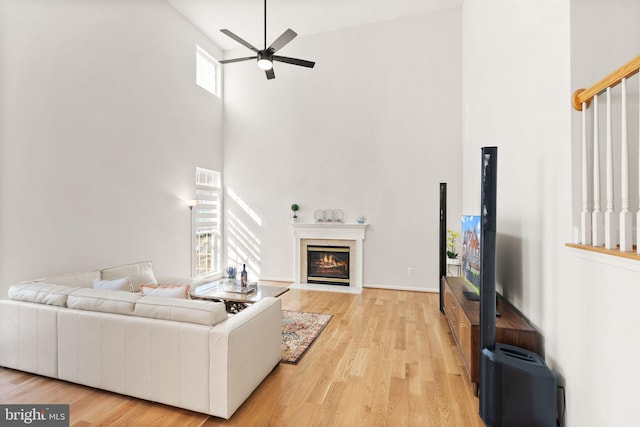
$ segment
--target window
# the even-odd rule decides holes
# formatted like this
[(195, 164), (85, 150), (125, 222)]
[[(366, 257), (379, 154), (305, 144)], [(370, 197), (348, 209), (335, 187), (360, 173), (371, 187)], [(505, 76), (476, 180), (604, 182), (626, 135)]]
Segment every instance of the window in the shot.
[(195, 197), (198, 203), (194, 208), (194, 235), (195, 247), (194, 270), (196, 276), (221, 272), (221, 207), (222, 191), (220, 173), (212, 170), (196, 167), (195, 182)]
[(219, 81), (218, 64), (209, 53), (199, 46), (197, 44), (196, 49), (196, 82), (198, 85), (214, 95), (219, 96)]

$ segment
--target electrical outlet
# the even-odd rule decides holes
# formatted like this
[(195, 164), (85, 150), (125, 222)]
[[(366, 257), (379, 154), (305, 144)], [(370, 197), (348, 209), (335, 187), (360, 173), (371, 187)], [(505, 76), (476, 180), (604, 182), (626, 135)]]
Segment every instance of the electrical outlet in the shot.
[(413, 267), (408, 267), (407, 274), (411, 276), (412, 275), (414, 274), (414, 270)]

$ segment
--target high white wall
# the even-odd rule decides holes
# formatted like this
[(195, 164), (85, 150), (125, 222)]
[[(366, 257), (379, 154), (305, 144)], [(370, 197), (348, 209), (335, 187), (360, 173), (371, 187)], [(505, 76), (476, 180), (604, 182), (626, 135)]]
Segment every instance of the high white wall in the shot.
[[(449, 198), (448, 217), (452, 228), (460, 228), (461, 156), (461, 8), (456, 8), (409, 18), (298, 38), (281, 51), (282, 55), (315, 60), (317, 65), (312, 70), (279, 63), (275, 65), (276, 80), (268, 81), (252, 62), (225, 65), (224, 172), (225, 186), (233, 190), (243, 204), (226, 195), (226, 236), (249, 260), (254, 273), (262, 278), (293, 280), (294, 275), (292, 234), (289, 208), (292, 203), (300, 204), (300, 222), (313, 222), (315, 209), (343, 209), (346, 222), (353, 222), (359, 214), (365, 215), (369, 225), (365, 245), (364, 286), (428, 290), (438, 290), (438, 252), (439, 182), (447, 182)], [(231, 57), (247, 55), (245, 49), (227, 54)], [(408, 267), (413, 267), (414, 275), (408, 275)]]
[(570, 83), (569, 5), (554, 0), (510, 2), (506, 1), (470, 2), (464, 5), (463, 35), (463, 100), (464, 116), (463, 161), (464, 165), (463, 210), (479, 214), (480, 204), (480, 147), (485, 146), (498, 146), (498, 250), (501, 261), (497, 265), (498, 286), (516, 305), (521, 306), (536, 323), (541, 322), (544, 289), (537, 284), (549, 279), (552, 270), (539, 267), (554, 260), (547, 257), (544, 245), (562, 243), (571, 237), (568, 217), (555, 217), (554, 212), (568, 207), (563, 196), (569, 192), (570, 148), (570, 113), (567, 102)]
[(164, 0), (109, 1), (105, 0), (0, 0), (0, 295), (6, 295), (7, 286), (21, 280), (127, 262), (151, 259), (158, 274), (189, 274), (189, 213), (182, 200), (193, 197), (195, 165), (219, 170), (222, 166), (222, 101), (194, 85), (196, 42), (218, 57), (222, 53)]
[[(636, 403), (640, 397), (633, 372), (640, 346), (634, 326), (633, 315), (640, 295), (639, 274), (623, 262), (617, 266), (605, 256), (585, 258), (563, 244), (572, 241), (573, 214), (572, 191), (572, 154), (572, 120), (578, 113), (571, 110), (570, 97), (575, 89), (590, 85), (637, 54), (640, 42), (637, 26), (640, 6), (632, 0), (596, 1), (523, 0), (516, 2), (505, 0), (466, 0), (463, 6), (463, 210), (478, 210), (480, 189), (480, 146), (498, 145), (497, 279), (499, 290), (527, 316), (542, 334), (548, 365), (557, 372), (560, 383), (566, 386), (567, 407), (566, 426), (629, 426), (637, 424)], [(625, 52), (613, 43), (612, 36), (621, 37)], [(595, 53), (587, 46), (595, 41)]]

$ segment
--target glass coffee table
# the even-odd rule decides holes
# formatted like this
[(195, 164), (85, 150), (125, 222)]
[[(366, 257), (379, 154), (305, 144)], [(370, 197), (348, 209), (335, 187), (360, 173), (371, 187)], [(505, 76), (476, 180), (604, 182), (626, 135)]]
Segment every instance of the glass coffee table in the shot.
[(277, 287), (260, 285), (254, 282), (248, 283), (246, 287), (241, 287), (235, 281), (221, 280), (203, 284), (192, 289), (190, 294), (192, 299), (204, 299), (221, 301), (225, 303), (226, 308), (228, 313), (236, 313), (247, 307), (247, 305), (257, 302), (267, 297), (276, 297), (288, 291), (288, 287)]

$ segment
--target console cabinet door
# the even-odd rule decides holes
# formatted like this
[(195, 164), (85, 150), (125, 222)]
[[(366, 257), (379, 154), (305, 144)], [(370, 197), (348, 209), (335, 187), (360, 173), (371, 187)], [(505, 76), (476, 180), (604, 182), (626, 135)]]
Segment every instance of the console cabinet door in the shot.
[(471, 340), (471, 324), (468, 318), (464, 314), (460, 309), (458, 321), (459, 326), (458, 331), (459, 329), (458, 335), (459, 343), (463, 358), (466, 370), (470, 374), (471, 372), (471, 363), (472, 357)]
[(458, 325), (458, 304), (456, 299), (448, 285), (446, 285), (445, 288), (444, 302), (445, 306), (445, 312), (448, 323), (451, 330), (454, 334), (457, 341), (458, 339), (457, 335)]

